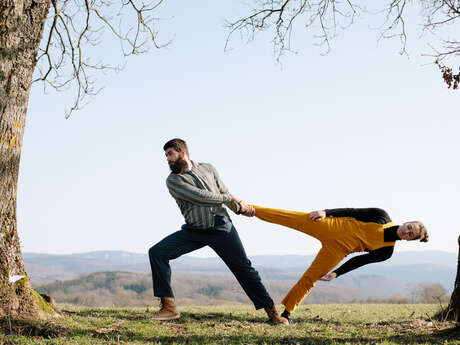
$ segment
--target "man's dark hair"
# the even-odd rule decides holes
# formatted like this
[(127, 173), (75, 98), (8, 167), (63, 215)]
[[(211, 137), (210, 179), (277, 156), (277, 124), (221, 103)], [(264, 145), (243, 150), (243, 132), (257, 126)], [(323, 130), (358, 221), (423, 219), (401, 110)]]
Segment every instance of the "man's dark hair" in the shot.
[(187, 153), (187, 156), (189, 154), (187, 145), (185, 141), (181, 139), (177, 138), (169, 140), (164, 146), (163, 149), (166, 150), (169, 148), (172, 148), (178, 152), (183, 152)]

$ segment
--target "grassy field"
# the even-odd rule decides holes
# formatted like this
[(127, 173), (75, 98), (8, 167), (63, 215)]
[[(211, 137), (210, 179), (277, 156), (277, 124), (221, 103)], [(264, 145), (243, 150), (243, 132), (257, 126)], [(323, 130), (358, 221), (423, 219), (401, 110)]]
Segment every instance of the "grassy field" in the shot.
[(439, 306), (418, 304), (407, 305), (357, 304), (346, 305), (315, 305), (301, 306), (294, 314), (294, 324), (286, 327), (269, 325), (264, 310), (256, 311), (249, 306), (229, 306), (185, 307), (181, 308), (182, 317), (177, 320), (165, 322), (152, 321), (151, 316), (155, 310), (137, 309), (104, 309), (61, 306), (61, 317), (39, 322), (11, 321), (11, 331), (7, 319), (1, 322), (0, 345), (21, 345), (56, 344), (63, 345), (80, 344), (84, 345), (95, 344), (216, 344), (324, 344), (328, 345), (337, 344), (460, 344), (460, 328), (449, 322), (439, 322), (432, 320), (432, 316), (439, 310)]

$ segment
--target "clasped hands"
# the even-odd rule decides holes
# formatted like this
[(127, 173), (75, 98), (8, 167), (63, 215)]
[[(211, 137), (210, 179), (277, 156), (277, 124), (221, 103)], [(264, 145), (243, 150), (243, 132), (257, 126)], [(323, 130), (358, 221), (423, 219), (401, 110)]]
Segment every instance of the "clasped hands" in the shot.
[(241, 208), (240, 210), (240, 214), (245, 215), (243, 216), (251, 217), (255, 216), (255, 211), (254, 207), (250, 206), (243, 200), (236, 197), (232, 195), (230, 195), (231, 200), (229, 201), (234, 201), (238, 202)]

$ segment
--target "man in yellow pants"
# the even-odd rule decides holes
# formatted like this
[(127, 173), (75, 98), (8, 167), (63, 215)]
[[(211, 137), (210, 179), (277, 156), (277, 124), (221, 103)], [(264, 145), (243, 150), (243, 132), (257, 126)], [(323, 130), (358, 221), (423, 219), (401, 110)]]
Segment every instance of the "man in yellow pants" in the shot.
[[(290, 315), (301, 302), (310, 292), (317, 280), (329, 281), (352, 270), (369, 263), (383, 261), (389, 259), (392, 255), (396, 240), (412, 240), (419, 239), (423, 242), (428, 242), (428, 232), (420, 221), (407, 222), (400, 225), (394, 225), (389, 216), (384, 210), (377, 208), (347, 208), (320, 210), (309, 213), (268, 208), (250, 205), (250, 210), (243, 213), (247, 216), (255, 216), (262, 220), (292, 228), (314, 237), (322, 243), (322, 247), (313, 262), (303, 275), (284, 298), (281, 303), (286, 307), (282, 316), (289, 319)], [(336, 270), (330, 272), (338, 263), (350, 253), (367, 251), (369, 253), (353, 257)]]

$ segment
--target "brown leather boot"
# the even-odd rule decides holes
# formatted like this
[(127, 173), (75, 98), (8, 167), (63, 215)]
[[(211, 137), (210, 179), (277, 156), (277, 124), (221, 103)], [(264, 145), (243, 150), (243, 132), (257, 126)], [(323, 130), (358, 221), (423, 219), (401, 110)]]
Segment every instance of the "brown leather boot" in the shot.
[(264, 308), (269, 318), (270, 322), (276, 325), (280, 324), (283, 325), (289, 325), (289, 323), (288, 319), (285, 318), (280, 316), (277, 311), (274, 305), (270, 307), (266, 307)]
[(160, 298), (161, 302), (161, 307), (159, 311), (153, 315), (152, 319), (155, 320), (170, 320), (177, 319), (181, 316), (177, 309), (174, 300), (174, 298), (166, 297), (162, 297)]

